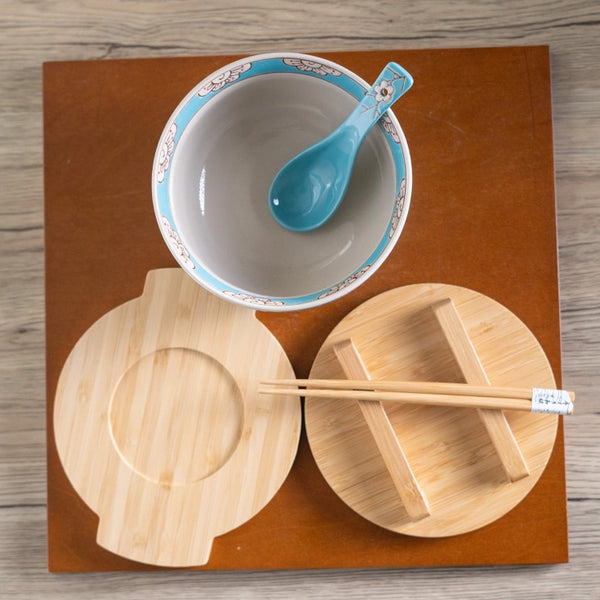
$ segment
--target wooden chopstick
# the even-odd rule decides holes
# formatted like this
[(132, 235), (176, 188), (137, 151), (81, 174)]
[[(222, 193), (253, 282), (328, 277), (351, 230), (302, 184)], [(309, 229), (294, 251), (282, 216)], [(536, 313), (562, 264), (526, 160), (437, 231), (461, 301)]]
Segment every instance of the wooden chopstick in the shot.
[[(351, 379), (277, 379), (261, 381), (261, 385), (278, 386), (296, 386), (300, 387), (347, 390), (384, 391), (437, 394), (450, 394), (464, 396), (481, 396), (503, 398), (532, 399), (532, 388), (524, 388), (502, 387), (487, 385), (473, 385), (464, 383), (446, 382), (411, 381)], [(574, 392), (567, 392), (572, 401), (574, 401)]]
[(490, 386), (480, 386), (457, 383), (400, 381), (283, 379), (263, 381), (259, 389), (259, 393), (267, 394), (308, 396), (312, 398), (331, 398), (355, 400), (395, 402), (473, 408), (488, 408), (506, 410), (516, 410), (562, 414), (572, 414), (575, 393), (561, 390), (534, 388), (509, 388)]

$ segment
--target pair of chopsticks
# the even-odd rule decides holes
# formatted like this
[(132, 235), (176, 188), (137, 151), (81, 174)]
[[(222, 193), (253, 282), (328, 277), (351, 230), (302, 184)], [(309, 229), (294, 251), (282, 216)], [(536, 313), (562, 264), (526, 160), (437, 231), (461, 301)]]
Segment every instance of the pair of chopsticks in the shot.
[(508, 410), (515, 410), (567, 415), (573, 413), (574, 393), (563, 390), (540, 388), (514, 388), (435, 382), (312, 379), (283, 379), (262, 381), (257, 391), (262, 394), (306, 396), (310, 398), (339, 399), (433, 405), (438, 406)]

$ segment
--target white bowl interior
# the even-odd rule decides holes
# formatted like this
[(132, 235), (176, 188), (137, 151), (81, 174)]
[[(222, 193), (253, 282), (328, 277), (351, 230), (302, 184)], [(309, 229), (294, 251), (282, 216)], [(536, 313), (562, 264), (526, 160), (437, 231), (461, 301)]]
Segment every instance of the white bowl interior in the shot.
[(293, 156), (331, 131), (345, 119), (357, 102), (349, 93), (329, 82), (299, 73), (271, 73), (252, 77), (225, 88), (192, 118), (183, 132), (172, 158), (169, 190), (175, 227), (188, 251), (206, 270), (233, 287), (255, 295), (284, 298), (316, 293), (340, 282), (362, 266), (380, 242), (391, 220), (395, 201), (396, 172), (391, 151), (381, 127), (374, 127), (361, 146), (347, 193), (340, 208), (327, 224), (312, 232), (297, 233), (284, 229), (271, 216), (267, 200), (270, 184), (277, 171)]

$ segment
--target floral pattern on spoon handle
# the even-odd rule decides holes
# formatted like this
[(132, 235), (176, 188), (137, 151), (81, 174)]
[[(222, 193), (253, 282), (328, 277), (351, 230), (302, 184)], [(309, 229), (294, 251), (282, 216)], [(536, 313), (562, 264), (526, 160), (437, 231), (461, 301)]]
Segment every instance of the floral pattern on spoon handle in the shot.
[(387, 64), (371, 88), (366, 94), (364, 99), (357, 108), (359, 113), (351, 116), (362, 121), (367, 114), (370, 122), (378, 120), (391, 105), (413, 85), (413, 78), (406, 70), (396, 63), (392, 62)]

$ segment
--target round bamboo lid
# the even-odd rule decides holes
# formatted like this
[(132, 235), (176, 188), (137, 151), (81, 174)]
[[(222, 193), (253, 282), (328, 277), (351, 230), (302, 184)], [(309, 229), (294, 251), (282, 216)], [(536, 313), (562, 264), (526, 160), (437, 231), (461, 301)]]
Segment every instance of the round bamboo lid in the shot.
[[(465, 533), (493, 522), (517, 505), (535, 485), (550, 458), (557, 430), (558, 416), (517, 411), (486, 411), (458, 408), (381, 403), (404, 458), (406, 487), (397, 486), (367, 423), (370, 418), (358, 403), (345, 400), (311, 398), (308, 390), (305, 405), (305, 424), (312, 453), (325, 479), (342, 500), (363, 517), (394, 532), (425, 537), (440, 537)], [(309, 376), (315, 379), (349, 378), (333, 348), (351, 339), (371, 379), (481, 383), (510, 387), (555, 387), (553, 373), (543, 350), (529, 329), (511, 312), (492, 299), (468, 289), (444, 284), (420, 284), (389, 290), (369, 300), (347, 315), (333, 330), (320, 349)]]

